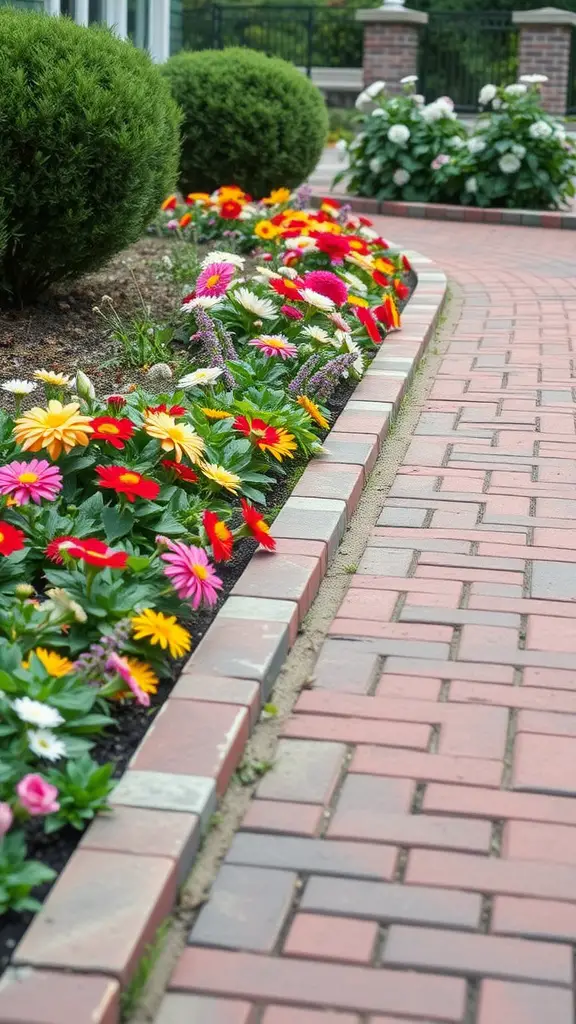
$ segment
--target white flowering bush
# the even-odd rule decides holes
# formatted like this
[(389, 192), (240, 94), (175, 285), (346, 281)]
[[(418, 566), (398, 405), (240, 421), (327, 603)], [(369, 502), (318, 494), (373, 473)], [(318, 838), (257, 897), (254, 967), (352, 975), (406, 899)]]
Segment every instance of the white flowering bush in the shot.
[(349, 168), (337, 175), (335, 182), (347, 177), (349, 191), (354, 194), (385, 200), (399, 200), (428, 202), (441, 201), (441, 185), (433, 170), (452, 160), (452, 155), (465, 146), (466, 130), (457, 120), (453, 102), (446, 96), (426, 105), (423, 97), (415, 92), (416, 76), (410, 76), (402, 80), (403, 94), (398, 96), (387, 96), (385, 82), (376, 82), (366, 88), (357, 98), (356, 107), (361, 115), (360, 133), (348, 144), (338, 144), (342, 157), (349, 160)]
[(573, 180), (576, 175), (576, 148), (560, 123), (542, 109), (539, 85), (547, 79), (540, 75), (525, 75), (516, 83), (500, 87), (488, 83), (480, 91), (479, 102), (484, 111), (477, 123), (474, 132), (448, 163), (439, 165), (435, 173), (439, 190), (445, 201), (484, 207), (501, 207), (525, 209), (560, 209), (575, 192)]

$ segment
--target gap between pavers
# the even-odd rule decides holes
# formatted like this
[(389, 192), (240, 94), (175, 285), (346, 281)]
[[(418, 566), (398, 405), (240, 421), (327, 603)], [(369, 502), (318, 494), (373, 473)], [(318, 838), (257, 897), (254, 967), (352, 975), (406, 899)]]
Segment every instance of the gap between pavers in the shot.
[[(361, 497), (362, 490), (436, 323), (446, 292), (446, 278), (425, 258), (410, 254), (418, 279), (404, 330), (388, 337), (325, 440), (325, 454), (306, 468), (307, 481), (291, 495), (274, 524), (278, 556), (257, 552), (188, 662), (176, 686), (132, 758), (111, 799), (117, 814), (92, 824), (14, 954), (15, 969), (9, 971), (0, 994), (0, 1024), (31, 1024), (46, 992), (52, 1002), (75, 999), (78, 1007), (93, 997), (90, 1024), (117, 1024), (119, 986), (126, 984), (155, 932), (177, 900), (177, 888), (192, 866), (202, 836), (244, 750), (249, 735), (268, 696)], [(293, 589), (271, 592), (275, 556)], [(72, 990), (66, 970), (77, 971), (77, 986)], [(346, 479), (339, 498), (331, 494)], [(314, 492), (314, 471), (319, 481)], [(377, 400), (385, 388), (385, 400)]]

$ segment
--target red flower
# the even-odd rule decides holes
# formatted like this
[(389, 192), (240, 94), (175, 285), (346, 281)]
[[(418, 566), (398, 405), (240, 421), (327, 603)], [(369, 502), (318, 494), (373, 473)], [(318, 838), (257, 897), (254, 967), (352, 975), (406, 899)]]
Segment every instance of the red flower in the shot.
[(378, 325), (372, 313), (368, 308), (355, 306), (354, 309), (355, 314), (362, 324), (367, 332), (371, 340), (377, 345), (381, 344), (382, 340), (378, 326)]
[(364, 255), (368, 254), (370, 250), (368, 245), (366, 241), (356, 236), (348, 236), (350, 244), (351, 251)]
[(243, 519), (251, 534), (262, 546), (270, 550), (275, 550), (276, 544), (275, 540), (270, 536), (269, 527), (256, 508), (250, 505), (246, 499), (242, 498), (241, 503)]
[(340, 209), (342, 204), (335, 200), (327, 197), (321, 198), (321, 203), (320, 210), (324, 212), (336, 211)]
[[(61, 550), (65, 550), (68, 555), (76, 559), (80, 559), (93, 566), (115, 568), (122, 569), (126, 567), (128, 555), (125, 551), (113, 551), (103, 542), (95, 538), (90, 538), (83, 540), (75, 538), (58, 538)], [(52, 544), (58, 543), (55, 540)]]
[(346, 286), (337, 275), (329, 271), (318, 270), (310, 272), (305, 275), (304, 282), (305, 287), (314, 291), (331, 299), (336, 305), (341, 306), (347, 301), (348, 293)]
[(166, 413), (173, 416), (181, 416), (185, 414), (187, 410), (184, 407), (177, 405), (172, 406), (168, 408), (165, 403), (163, 403), (155, 407), (147, 407), (146, 413)]
[(75, 541), (75, 538), (67, 535), (65, 536), (59, 536), (50, 541), (46, 549), (46, 554), (49, 559), (57, 564), (62, 564), (63, 560), (61, 554), (60, 545), (66, 542)]
[(198, 481), (198, 476), (192, 469), (185, 465), (168, 459), (161, 460), (161, 464), (167, 471), (172, 471), (183, 481), (192, 483)]
[(110, 395), (106, 400), (107, 404), (112, 407), (113, 407), (116, 412), (123, 408), (126, 404), (126, 398), (121, 395)]
[(389, 286), (390, 282), (389, 278), (379, 270), (375, 270), (372, 274), (373, 279), (376, 284), (382, 287), (386, 287)]
[(316, 241), (317, 248), (328, 256), (332, 262), (342, 262), (343, 258), (350, 252), (350, 243), (347, 237), (335, 235), (329, 232), (315, 232), (312, 236)]
[(242, 204), (234, 200), (226, 200), (220, 207), (220, 216), (224, 219), (228, 219), (233, 220), (238, 218), (242, 210)]
[(394, 281), (394, 289), (397, 296), (401, 301), (405, 299), (410, 295), (410, 290), (407, 285), (403, 283), (399, 278)]
[(390, 243), (386, 240), (380, 236), (379, 237), (371, 241), (371, 245), (374, 250), (388, 250), (390, 247)]
[(0, 522), (0, 554), (7, 556), (24, 548), (24, 533), (10, 524), (4, 522)]
[(243, 415), (236, 417), (233, 423), (233, 428), (237, 430), (252, 441), (256, 447), (264, 450), (267, 445), (274, 445), (278, 443), (279, 435), (278, 430), (261, 419), (255, 418), (250, 421)]
[(233, 535), (224, 522), (219, 519), (217, 515), (213, 512), (206, 510), (203, 515), (202, 522), (211, 544), (214, 561), (227, 561), (231, 558), (233, 551)]
[(274, 289), (279, 295), (289, 298), (293, 300), (297, 300), (301, 298), (300, 289), (302, 285), (301, 279), (292, 280), (288, 278), (281, 277), (272, 279), (269, 281), (270, 287)]
[(379, 306), (374, 309), (374, 314), (378, 320), (384, 324), (390, 330), (397, 329), (400, 325), (400, 319), (397, 307), (394, 299), (390, 296), (386, 296), (382, 305)]
[(304, 315), (301, 311), (294, 307), (284, 304), (286, 305), (281, 306), (280, 311), (282, 314), (292, 319), (298, 320), (304, 317)]
[(358, 218), (359, 222), (364, 226), (371, 227), (373, 226), (373, 221), (369, 218), (365, 216), (359, 214)]
[(98, 482), (100, 487), (114, 489), (117, 493), (124, 494), (129, 502), (133, 503), (136, 497), (153, 500), (160, 494), (160, 486), (156, 482), (144, 477), (136, 471), (119, 466), (96, 466), (96, 472), (100, 478)]
[(407, 256), (403, 255), (401, 256), (403, 266), (406, 271), (411, 271), (412, 267), (410, 262)]
[(170, 211), (175, 209), (177, 204), (177, 197), (174, 195), (170, 195), (162, 202), (161, 206), (161, 210), (166, 211)]
[(196, 298), (196, 292), (194, 289), (193, 291), (184, 296), (181, 301), (181, 307), (195, 298)]
[(187, 211), (179, 220), (179, 227), (182, 228), (186, 227), (190, 223), (192, 219), (192, 215)]
[(134, 427), (132, 421), (127, 418), (118, 419), (113, 417), (105, 416), (93, 418), (90, 422), (94, 432), (90, 440), (95, 440), (106, 441), (118, 450), (125, 448), (124, 442), (132, 437), (134, 432)]

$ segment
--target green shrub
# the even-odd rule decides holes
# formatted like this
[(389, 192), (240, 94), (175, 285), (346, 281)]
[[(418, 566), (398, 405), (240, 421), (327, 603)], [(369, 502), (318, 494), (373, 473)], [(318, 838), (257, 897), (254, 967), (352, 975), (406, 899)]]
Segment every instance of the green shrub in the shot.
[(76, 277), (103, 264), (110, 256), (138, 238), (156, 212), (164, 195), (173, 188), (177, 174), (179, 113), (160, 74), (146, 54), (121, 41), (102, 27), (82, 28), (67, 19), (0, 8), (0, 303), (29, 301), (55, 280)]
[(231, 48), (218, 51), (183, 52), (172, 57), (161, 70), (171, 85), (173, 95), (184, 111), (181, 171), (181, 186), (184, 191), (212, 191), (222, 184), (237, 184), (257, 198), (264, 196), (273, 188), (283, 186), (293, 188), (305, 180), (317, 164), (326, 138), (328, 125), (326, 109), (321, 93), (305, 76), (289, 63), (248, 49)]

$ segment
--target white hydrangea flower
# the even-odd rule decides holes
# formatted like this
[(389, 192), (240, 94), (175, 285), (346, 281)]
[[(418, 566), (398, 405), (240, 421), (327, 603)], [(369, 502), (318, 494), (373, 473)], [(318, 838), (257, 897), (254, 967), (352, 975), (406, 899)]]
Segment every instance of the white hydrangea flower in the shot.
[(19, 397), (27, 395), (36, 389), (38, 385), (35, 383), (27, 380), (17, 379), (10, 379), (10, 380), (3, 382), (0, 386), (3, 390)]
[(63, 723), (64, 719), (58, 710), (45, 703), (25, 697), (15, 699), (12, 706), (18, 718), (22, 721), (40, 728), (55, 728)]
[(504, 108), (508, 105), (502, 103), (501, 99), (497, 97), (492, 101), (492, 106), (493, 110), (499, 110), (500, 108)]
[(415, 84), (418, 80), (418, 75), (409, 75), (404, 77), (400, 80), (400, 84), (404, 85)]
[(520, 160), (512, 153), (506, 153), (498, 161), (498, 165), (503, 174), (511, 174), (516, 172), (520, 168), (521, 164)]
[(467, 146), (470, 153), (475, 155), (480, 153), (485, 150), (487, 145), (485, 140), (476, 136), (472, 136), (467, 142)]
[(540, 74), (526, 74), (519, 77), (519, 82), (529, 84), (542, 84), (550, 80), (549, 79), (548, 76)]
[(405, 124), (397, 124), (391, 126), (388, 131), (387, 136), (388, 140), (397, 145), (404, 145), (410, 137), (410, 130)]
[(197, 386), (203, 386), (211, 384), (221, 375), (223, 371), (221, 367), (208, 367), (199, 369), (186, 375), (179, 380), (178, 385), (185, 389)]
[(511, 146), (511, 151), (519, 160), (523, 160), (526, 154), (526, 149), (523, 145), (519, 144), (515, 144)]
[(334, 309), (335, 304), (333, 300), (328, 297), (317, 292), (309, 288), (305, 288), (300, 291), (301, 298), (310, 305), (323, 311), (330, 311)]
[(56, 737), (54, 733), (47, 729), (40, 729), (36, 730), (29, 730), (27, 734), (29, 748), (36, 756), (44, 758), (50, 761), (57, 761), (65, 755), (66, 749), (64, 742)]
[(425, 97), (421, 94), (415, 94), (415, 93), (410, 96), (410, 99), (418, 106), (423, 107), (425, 104)]
[(383, 117), (387, 118), (388, 117), (388, 113), (387, 112), (384, 108), (380, 107), (376, 107), (372, 112), (372, 116)]
[(386, 83), (382, 81), (378, 81), (365, 88), (357, 97), (355, 103), (355, 108), (363, 112), (369, 109), (372, 105), (375, 98), (385, 89)]
[(239, 287), (228, 294), (249, 312), (258, 317), (264, 319), (269, 319), (274, 318), (277, 314), (277, 310), (275, 304), (269, 299), (262, 299), (255, 293), (248, 288), (244, 287)]
[(397, 186), (401, 187), (408, 183), (411, 176), (409, 172), (403, 168), (398, 168), (393, 175), (393, 181)]
[(497, 88), (495, 85), (488, 83), (480, 90), (478, 101), (481, 106), (484, 106), (493, 101), (497, 94)]
[(370, 160), (369, 165), (370, 170), (373, 174), (377, 174), (381, 171), (382, 167), (382, 163), (379, 158), (375, 157)]
[(354, 150), (360, 147), (366, 136), (366, 133), (360, 132), (349, 144), (349, 149)]
[(386, 81), (380, 80), (371, 84), (364, 90), (369, 97), (373, 99), (380, 95), (384, 91), (386, 87)]
[(456, 115), (453, 108), (453, 102), (448, 98), (442, 97), (422, 108), (421, 115), (428, 122), (432, 122), (443, 119), (456, 119)]
[(446, 144), (451, 148), (457, 149), (461, 149), (465, 146), (465, 142), (460, 136), (456, 135), (448, 139)]
[(471, 177), (466, 180), (465, 185), (465, 189), (468, 193), (473, 194), (477, 193), (478, 187), (477, 180), (475, 177)]
[(241, 269), (244, 265), (245, 261), (244, 257), (237, 254), (218, 250), (214, 250), (206, 255), (201, 262), (201, 268), (204, 269), (213, 263), (219, 262), (228, 263)]
[(554, 127), (553, 133), (553, 138), (562, 141), (566, 140), (566, 131), (562, 125), (559, 124)]
[(541, 119), (532, 123), (529, 128), (529, 134), (532, 139), (549, 139), (553, 134), (554, 130), (549, 123)]
[(505, 87), (504, 91), (506, 95), (514, 97), (524, 95), (527, 91), (527, 86), (520, 82), (519, 83), (511, 84)]

